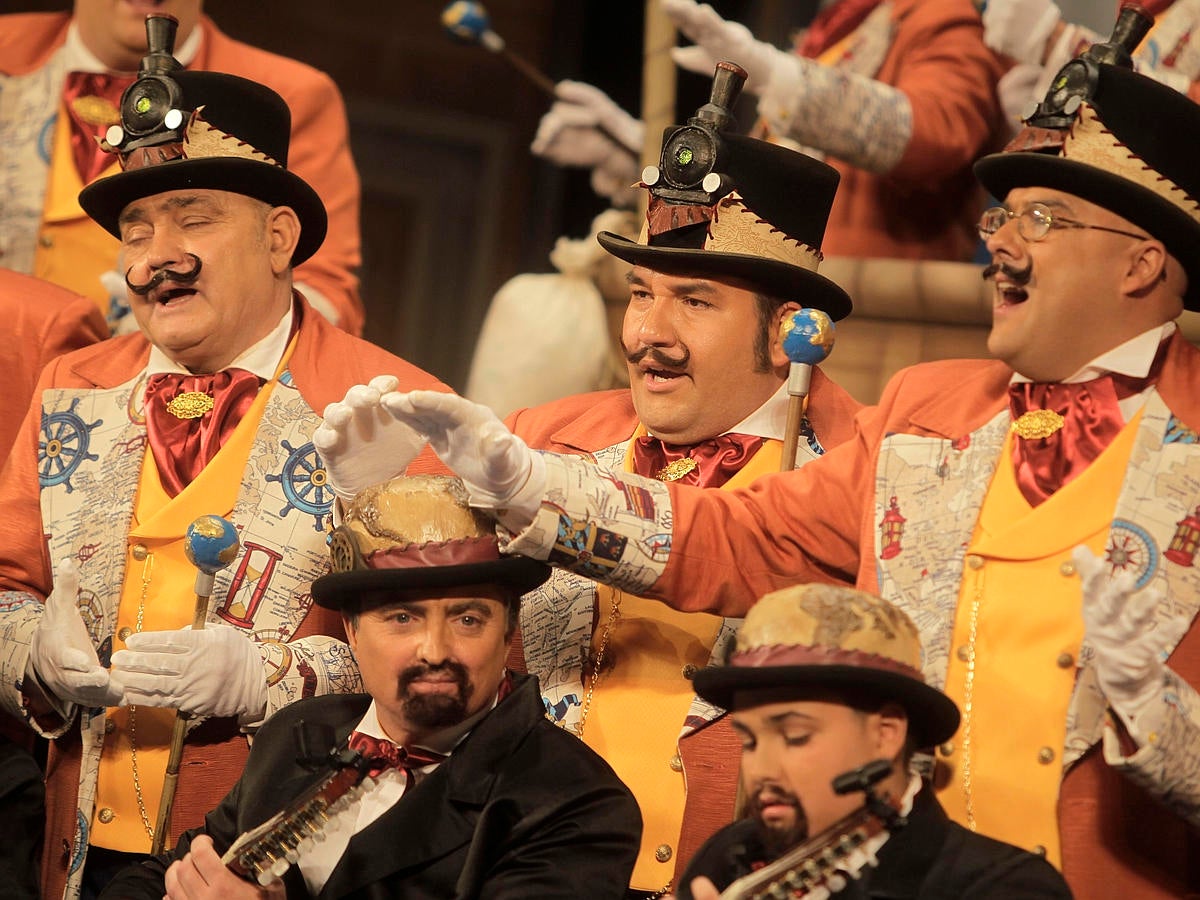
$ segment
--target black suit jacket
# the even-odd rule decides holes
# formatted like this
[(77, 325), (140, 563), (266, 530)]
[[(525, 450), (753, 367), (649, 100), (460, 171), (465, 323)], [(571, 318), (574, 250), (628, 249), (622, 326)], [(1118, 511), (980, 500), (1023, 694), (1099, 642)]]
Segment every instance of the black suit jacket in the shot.
[[(932, 791), (926, 788), (918, 792), (906, 826), (891, 835), (878, 852), (878, 867), (864, 870), (862, 877), (835, 895), (840, 900), (1020, 900), (1069, 900), (1073, 896), (1060, 874), (1045, 859), (1014, 846), (976, 834), (949, 820)], [(690, 863), (677, 892), (678, 900), (691, 900), (690, 882), (700, 875), (708, 876), (721, 891), (763, 859), (755, 822), (746, 818), (719, 831), (699, 850)]]
[[(641, 816), (631, 793), (596, 753), (546, 720), (536, 678), (516, 675), (513, 692), (479, 723), (448, 759), (401, 798), (395, 806), (354, 837), (320, 894), (321, 900), (337, 898), (617, 898), (624, 896), (640, 842)], [(342, 744), (371, 703), (369, 695), (330, 695), (297, 701), (272, 716), (257, 734), (243, 777), (206, 821), (204, 830), (222, 854), (240, 834), (268, 819), (313, 782), (313, 773), (298, 765), (294, 726), (299, 721), (332, 728)], [(183, 835), (174, 851), (121, 873), (103, 892), (102, 898), (162, 898), (164, 869), (187, 851), (197, 830)], [(309, 898), (301, 874), (293, 867), (284, 878), (289, 897)]]

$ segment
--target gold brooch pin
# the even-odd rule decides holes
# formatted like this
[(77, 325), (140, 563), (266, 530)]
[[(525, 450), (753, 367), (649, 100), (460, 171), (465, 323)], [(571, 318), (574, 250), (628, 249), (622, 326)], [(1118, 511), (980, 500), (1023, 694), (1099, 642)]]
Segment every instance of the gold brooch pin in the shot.
[(1013, 422), (1011, 428), (1013, 432), (1023, 439), (1042, 439), (1050, 436), (1062, 428), (1064, 423), (1064, 417), (1052, 410), (1039, 409), (1025, 412)]
[(698, 464), (695, 460), (689, 457), (683, 457), (664, 466), (655, 476), (656, 479), (665, 482), (670, 482), (678, 480), (697, 468)]
[(166, 404), (167, 411), (178, 419), (194, 419), (202, 417), (214, 408), (214, 399), (206, 393), (194, 391), (189, 391), (178, 394)]

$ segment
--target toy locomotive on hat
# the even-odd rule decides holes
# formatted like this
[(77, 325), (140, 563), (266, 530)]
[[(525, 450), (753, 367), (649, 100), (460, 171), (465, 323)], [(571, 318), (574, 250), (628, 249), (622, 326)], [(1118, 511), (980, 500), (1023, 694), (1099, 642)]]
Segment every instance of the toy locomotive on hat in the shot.
[(121, 124), (110, 126), (101, 148), (117, 154), (123, 171), (85, 187), (78, 200), (89, 216), (115, 237), (120, 237), (119, 216), (129, 203), (164, 191), (192, 189), (223, 190), (242, 194), (275, 206), (287, 206), (296, 211), (302, 230), (291, 264), (298, 265), (313, 255), (325, 239), (327, 214), (319, 195), (305, 181), (287, 169), (292, 114), (283, 98), (265, 85), (225, 73), (186, 71), (173, 56), (177, 20), (167, 15), (147, 16), (148, 54), (144, 57), (137, 80), (121, 95)]

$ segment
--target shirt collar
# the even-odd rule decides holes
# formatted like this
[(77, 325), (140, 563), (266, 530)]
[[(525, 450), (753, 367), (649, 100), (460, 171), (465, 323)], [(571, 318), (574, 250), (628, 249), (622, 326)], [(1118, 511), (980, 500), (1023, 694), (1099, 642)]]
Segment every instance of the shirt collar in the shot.
[[(290, 306), (270, 333), (242, 353), (225, 368), (239, 368), (247, 370), (266, 381), (273, 379), (289, 342), (294, 316), (294, 306)], [(166, 373), (191, 374), (186, 368), (169, 358), (160, 348), (152, 343), (147, 368), (147, 375)]]
[[(77, 71), (93, 73), (105, 73), (110, 71), (85, 45), (80, 35), (77, 23), (73, 19), (69, 24), (63, 50), (67, 71)], [(173, 54), (183, 67), (189, 65), (198, 54), (203, 40), (203, 24), (198, 21), (188, 38)]]
[(783, 440), (785, 436), (788, 405), (787, 383), (785, 380), (770, 398), (752, 413), (725, 433), (736, 433), (776, 440)]
[[(478, 723), (495, 708), (499, 701), (498, 691), (490, 705), (457, 724), (433, 733), (414, 745), (444, 755), (450, 755), (453, 751), (468, 735)], [(373, 699), (368, 709), (354, 731), (383, 740), (393, 740), (383, 729), (378, 719), (377, 703)]]
[[(1177, 325), (1172, 321), (1147, 330), (1098, 356), (1069, 377), (1062, 379), (1062, 383), (1077, 383), (1091, 380), (1109, 373), (1119, 374), (1142, 379), (1148, 375), (1161, 344), (1173, 335)], [(1033, 380), (1014, 372), (1012, 383), (1028, 382)]]

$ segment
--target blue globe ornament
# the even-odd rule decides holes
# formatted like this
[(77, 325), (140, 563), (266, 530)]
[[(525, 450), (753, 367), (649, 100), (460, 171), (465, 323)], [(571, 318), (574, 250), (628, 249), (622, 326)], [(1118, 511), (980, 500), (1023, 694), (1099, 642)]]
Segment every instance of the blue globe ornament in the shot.
[(783, 320), (780, 327), (780, 336), (785, 353), (791, 362), (812, 365), (819, 363), (827, 358), (833, 347), (835, 327), (830, 317), (823, 311), (811, 308), (802, 308)]
[(480, 42), (484, 34), (490, 30), (490, 22), (488, 14), (482, 4), (465, 0), (455, 0), (443, 10), (441, 18), (443, 27), (453, 36), (461, 40), (474, 43)]
[(185, 553), (190, 562), (203, 572), (212, 575), (231, 564), (237, 557), (240, 547), (240, 541), (236, 530), (230, 522), (218, 515), (205, 515), (198, 518), (189, 525), (185, 534)]

